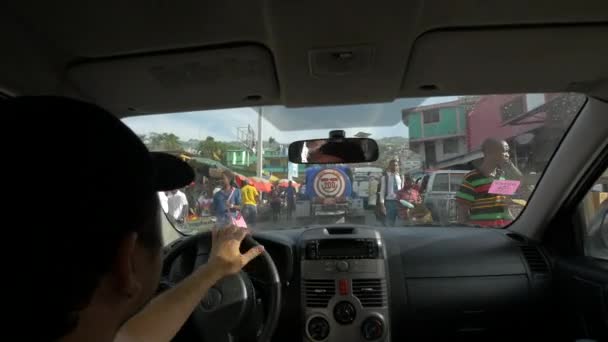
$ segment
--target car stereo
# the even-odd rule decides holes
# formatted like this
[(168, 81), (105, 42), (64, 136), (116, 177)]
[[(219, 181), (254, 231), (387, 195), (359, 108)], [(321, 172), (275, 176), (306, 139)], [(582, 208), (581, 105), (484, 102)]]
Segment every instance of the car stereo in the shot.
[(320, 240), (311, 240), (306, 242), (305, 249), (305, 257), (310, 260), (329, 259), (376, 259), (380, 258), (378, 243), (377, 239), (322, 239)]

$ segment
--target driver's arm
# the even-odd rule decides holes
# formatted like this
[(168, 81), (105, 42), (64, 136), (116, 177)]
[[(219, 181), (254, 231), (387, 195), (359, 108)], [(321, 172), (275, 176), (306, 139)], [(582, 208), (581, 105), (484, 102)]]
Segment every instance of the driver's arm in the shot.
[(200, 267), (176, 286), (164, 292), (155, 298), (141, 311), (125, 323), (117, 333), (115, 341), (124, 342), (144, 341), (149, 342), (160, 341), (165, 342), (169, 341), (174, 337), (207, 292), (215, 283), (224, 277), (239, 272), (243, 266), (263, 252), (263, 247), (254, 247), (244, 254), (240, 254), (239, 247), (247, 232), (244, 228), (229, 227), (218, 231), (213, 230), (212, 247), (208, 264)]

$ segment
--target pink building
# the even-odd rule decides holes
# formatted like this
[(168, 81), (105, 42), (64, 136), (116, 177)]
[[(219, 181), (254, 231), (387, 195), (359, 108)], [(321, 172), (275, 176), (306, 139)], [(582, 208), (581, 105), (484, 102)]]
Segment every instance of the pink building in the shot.
[(467, 154), (438, 162), (436, 168), (470, 168), (472, 161), (482, 158), (481, 146), (485, 139), (490, 138), (502, 139), (509, 143), (513, 160), (521, 167), (536, 171), (541, 170), (551, 156), (559, 139), (575, 113), (571, 112), (580, 109), (580, 102), (584, 97), (568, 94), (539, 94), (490, 95), (478, 97), (466, 116), (466, 140)]
[[(545, 94), (523, 94), (521, 95), (492, 95), (480, 97), (473, 109), (467, 116), (467, 147), (469, 152), (479, 150), (484, 140), (491, 137), (499, 139), (510, 140), (525, 133), (532, 131), (543, 126), (546, 115), (543, 111), (519, 121), (523, 115), (544, 104), (547, 100)], [(525, 143), (525, 138), (518, 142)]]

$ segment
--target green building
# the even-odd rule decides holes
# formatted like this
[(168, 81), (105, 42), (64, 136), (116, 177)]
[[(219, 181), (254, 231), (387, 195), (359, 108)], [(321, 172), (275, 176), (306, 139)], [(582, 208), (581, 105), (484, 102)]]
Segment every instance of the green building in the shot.
[(403, 120), (409, 131), (409, 146), (411, 150), (421, 155), (426, 168), (432, 168), (436, 163), (467, 153), (467, 147), (466, 139), (467, 129), (467, 116), (468, 101), (464, 100), (455, 101), (438, 104), (407, 109), (403, 111)]
[(229, 168), (238, 167), (248, 167), (251, 163), (251, 158), (256, 156), (248, 150), (244, 148), (242, 149), (232, 149), (228, 150), (224, 153), (225, 159), (225, 163)]
[[(274, 175), (279, 178), (287, 178), (288, 170), (288, 162), (287, 149), (285, 145), (277, 144), (272, 144), (272, 146), (266, 147), (264, 149), (264, 154), (263, 171), (265, 175)], [(240, 149), (230, 149), (225, 152), (225, 162), (226, 166), (235, 171), (248, 176), (255, 175), (256, 169), (257, 157), (254, 152), (245, 148)], [(298, 174), (303, 174), (307, 165), (298, 165)]]

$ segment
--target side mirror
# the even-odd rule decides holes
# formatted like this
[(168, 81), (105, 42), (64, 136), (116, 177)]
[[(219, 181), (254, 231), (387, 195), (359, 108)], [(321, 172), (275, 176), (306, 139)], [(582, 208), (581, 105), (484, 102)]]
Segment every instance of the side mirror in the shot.
[(305, 140), (293, 142), (289, 147), (289, 161), (293, 163), (302, 164), (322, 164), (345, 163), (355, 163), (372, 162), (377, 160), (379, 156), (379, 149), (377, 143), (373, 139), (365, 138), (343, 138), (335, 139), (325, 139)]

